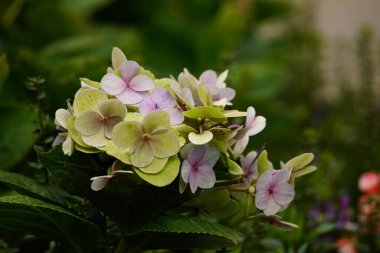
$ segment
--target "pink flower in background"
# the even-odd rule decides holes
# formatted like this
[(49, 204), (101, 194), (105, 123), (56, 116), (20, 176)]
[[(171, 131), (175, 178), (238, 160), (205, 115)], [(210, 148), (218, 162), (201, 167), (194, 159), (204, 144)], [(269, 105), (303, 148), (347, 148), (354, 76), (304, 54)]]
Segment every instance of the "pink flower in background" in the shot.
[(205, 145), (197, 146), (190, 144), (182, 148), (181, 155), (184, 160), (181, 167), (181, 175), (184, 182), (189, 184), (192, 192), (195, 193), (198, 187), (204, 189), (211, 188), (215, 185), (216, 177), (213, 168), (220, 156), (220, 154), (218, 150)]
[(211, 70), (205, 70), (201, 75), (199, 79), (199, 82), (207, 87), (210, 92), (215, 105), (223, 105), (223, 106), (232, 104), (230, 101), (235, 97), (236, 93), (234, 89), (226, 87), (225, 80), (227, 78), (228, 72), (227, 70), (225, 71), (218, 77), (215, 71)]
[(380, 174), (374, 171), (368, 171), (370, 172), (366, 172), (361, 175), (359, 181), (359, 188), (362, 192), (374, 194), (378, 193), (380, 189)]
[(295, 195), (295, 191), (293, 186), (288, 183), (289, 177), (289, 169), (282, 169), (280, 170), (269, 170), (264, 173), (258, 180), (256, 184), (256, 193), (255, 204), (258, 209), (263, 210), (264, 214), (268, 216), (276, 214), (276, 213), (285, 209), (293, 199)]
[(351, 238), (343, 237), (344, 238), (339, 239), (336, 244), (339, 253), (357, 253), (358, 251), (355, 246), (355, 238)]
[(143, 98), (139, 105), (139, 112), (144, 115), (157, 110), (162, 110), (168, 113), (170, 117), (170, 125), (176, 125), (181, 123), (184, 121), (184, 117), (179, 109), (175, 108), (176, 106), (176, 101), (166, 89), (162, 88), (156, 88), (149, 94), (147, 93), (142, 96)]
[(254, 136), (260, 132), (265, 128), (266, 124), (266, 118), (262, 116), (256, 116), (256, 112), (254, 108), (251, 106), (247, 108), (247, 114), (244, 128), (240, 129), (236, 136), (235, 135), (236, 142), (234, 146), (233, 151), (235, 157), (239, 157), (243, 152), (248, 144), (250, 136)]
[(154, 82), (151, 78), (144, 74), (139, 74), (140, 66), (136, 62), (132, 61), (127, 61), (120, 65), (120, 71), (121, 77), (120, 77), (114, 73), (108, 73), (102, 78), (101, 83), (101, 88), (108, 94), (114, 96), (118, 99), (125, 104), (135, 104), (139, 103), (142, 99), (141, 92), (152, 90), (154, 87)]

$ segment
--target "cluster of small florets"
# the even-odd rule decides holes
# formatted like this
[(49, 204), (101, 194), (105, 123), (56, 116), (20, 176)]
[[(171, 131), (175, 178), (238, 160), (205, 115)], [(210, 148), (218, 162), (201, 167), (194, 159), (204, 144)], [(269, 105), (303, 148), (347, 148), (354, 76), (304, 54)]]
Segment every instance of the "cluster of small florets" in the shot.
[[(61, 131), (53, 145), (62, 144), (63, 153), (70, 156), (75, 150), (86, 153), (96, 153), (105, 152), (119, 163), (126, 165), (124, 170), (116, 170), (117, 165), (110, 168), (107, 175), (103, 175), (92, 178), (92, 189), (96, 191), (103, 189), (112, 178), (119, 176), (136, 175), (151, 185), (162, 187), (170, 184), (178, 178), (180, 191), (185, 191), (188, 185), (193, 194), (198, 188), (205, 189), (226, 185), (233, 191), (234, 187), (239, 191), (245, 190), (255, 198), (256, 207), (268, 215), (272, 215), (286, 208), (295, 196), (294, 178), (315, 171), (315, 166), (307, 166), (313, 159), (313, 154), (303, 154), (281, 165), (281, 169), (275, 170), (267, 159), (265, 148), (243, 155), (251, 137), (261, 132), (266, 127), (266, 119), (262, 116), (257, 116), (254, 108), (250, 107), (244, 112), (225, 108), (232, 105), (232, 101), (236, 94), (234, 90), (226, 86), (228, 70), (218, 75), (214, 70), (205, 70), (198, 79), (186, 70), (179, 74), (178, 79), (170, 78), (156, 79), (154, 75), (134, 61), (128, 60), (120, 49), (114, 48), (112, 55), (112, 65), (99, 83), (85, 78), (80, 79), (82, 86), (75, 95), (72, 105), (68, 104), (68, 109), (59, 109), (56, 113), (57, 128)], [(237, 118), (245, 118), (244, 124), (237, 124)]]

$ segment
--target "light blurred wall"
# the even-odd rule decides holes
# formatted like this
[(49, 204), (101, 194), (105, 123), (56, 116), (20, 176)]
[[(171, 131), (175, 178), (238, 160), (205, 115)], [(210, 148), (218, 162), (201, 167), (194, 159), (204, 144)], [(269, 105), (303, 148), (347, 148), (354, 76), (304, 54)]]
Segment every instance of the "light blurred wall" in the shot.
[(325, 45), (323, 71), (326, 85), (324, 95), (328, 99), (334, 99), (338, 94), (338, 90), (337, 83), (343, 83), (354, 86), (359, 82), (358, 67), (358, 60), (356, 56), (358, 35), (361, 29), (366, 26), (373, 30), (375, 42), (372, 49), (373, 56), (373, 60), (377, 66), (377, 73), (375, 77), (376, 86), (379, 87), (380, 81), (379, 71), (380, 61), (380, 0), (317, 0), (314, 2), (315, 12), (315, 21), (317, 28), (323, 33)]

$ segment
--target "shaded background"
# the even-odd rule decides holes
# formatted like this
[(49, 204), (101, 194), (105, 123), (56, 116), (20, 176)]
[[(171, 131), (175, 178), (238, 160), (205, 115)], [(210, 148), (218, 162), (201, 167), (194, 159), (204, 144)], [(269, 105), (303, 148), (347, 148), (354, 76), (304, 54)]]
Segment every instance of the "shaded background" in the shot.
[[(301, 229), (291, 233), (278, 233), (264, 228), (265, 239), (256, 239), (244, 246), (248, 250), (255, 247), (270, 252), (319, 252), (333, 250), (337, 239), (347, 234), (351, 236), (357, 232), (334, 226), (326, 227), (325, 223), (335, 224), (336, 219), (316, 220), (308, 214), (318, 206), (328, 203), (336, 210), (334, 216), (339, 216), (341, 198), (345, 196), (349, 199), (349, 215), (352, 222), (357, 222), (358, 178), (364, 171), (380, 169), (379, 93), (380, 71), (380, 17), (380, 2), (373, 0), (338, 0), (300, 1), (270, 0), (209, 0), (115, 1), (109, 0), (2, 0), (0, 4), (0, 118), (0, 168), (29, 174), (39, 166), (34, 153), (35, 148), (48, 148), (55, 133), (52, 119), (56, 109), (65, 106), (66, 99), (72, 97), (79, 86), (79, 76), (99, 81), (109, 64), (112, 47), (117, 46), (125, 52), (128, 58), (136, 61), (160, 77), (171, 75), (177, 76), (185, 66), (197, 77), (205, 69), (213, 69), (219, 72), (229, 68), (228, 85), (238, 91), (233, 105), (242, 110), (253, 104), (259, 114), (267, 118), (267, 129), (250, 141), (251, 148), (259, 149), (264, 142), (268, 143), (269, 157), (276, 166), (302, 152), (314, 152), (319, 170), (298, 182), (296, 203), (284, 214), (291, 221), (301, 225)], [(361, 251), (368, 252), (376, 246), (372, 237), (366, 242), (361, 242)], [(314, 240), (319, 240), (321, 246), (310, 246)], [(321, 238), (329, 230), (329, 238)]]

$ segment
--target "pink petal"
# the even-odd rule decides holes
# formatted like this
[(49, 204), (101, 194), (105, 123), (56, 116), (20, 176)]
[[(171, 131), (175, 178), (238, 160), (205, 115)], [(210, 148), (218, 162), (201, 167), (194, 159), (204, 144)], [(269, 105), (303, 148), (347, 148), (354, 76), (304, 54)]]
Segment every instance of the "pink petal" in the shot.
[(140, 75), (135, 76), (130, 80), (129, 85), (129, 87), (134, 90), (137, 91), (145, 91), (152, 90), (154, 87), (154, 81), (146, 75), (142, 74)]
[(189, 178), (189, 182), (190, 188), (194, 194), (198, 187), (205, 189), (213, 187), (215, 183), (216, 179), (214, 171), (210, 167), (206, 166), (200, 166), (197, 171), (193, 169), (190, 174)]
[(170, 118), (170, 125), (176, 125), (180, 124), (184, 121), (184, 117), (182, 113), (179, 109), (175, 108), (169, 108), (171, 109), (167, 109), (163, 110), (165, 111), (169, 114)]
[(188, 160), (184, 160), (181, 167), (181, 175), (184, 182), (187, 183), (189, 182), (189, 177), (192, 170), (193, 169), (191, 164), (190, 164)]
[(123, 79), (112, 73), (109, 73), (104, 76), (103, 77), (101, 81), (101, 86), (102, 90), (103, 90), (110, 95), (114, 95), (112, 96), (118, 95), (123, 92), (123, 91), (126, 87), (126, 84)]
[(255, 204), (258, 209), (263, 210), (267, 207), (269, 199), (270, 199), (270, 195), (265, 191), (260, 191), (262, 192), (257, 192), (255, 198)]
[(236, 91), (234, 89), (230, 88), (222, 88), (219, 92), (218, 97), (219, 95), (219, 99), (224, 98), (225, 98), (229, 101), (230, 101), (235, 97), (236, 93)]
[(153, 102), (154, 102), (158, 105), (160, 109), (168, 109), (173, 107), (176, 105), (176, 101), (175, 100), (167, 90), (163, 88), (156, 88), (152, 91), (151, 96), (151, 98)]
[(285, 183), (281, 183), (283, 184), (279, 184), (274, 187), (272, 196), (276, 202), (280, 205), (287, 205), (294, 199), (295, 193), (294, 187), (289, 184)]
[(126, 88), (122, 93), (116, 96), (119, 100), (125, 104), (135, 104), (139, 103), (142, 99), (142, 96), (138, 93), (129, 88)]
[(255, 119), (255, 114), (256, 114), (255, 110), (251, 105), (247, 110), (247, 114), (245, 123), (245, 127), (250, 128), (252, 124), (254, 119)]
[(276, 214), (281, 209), (281, 205), (277, 204), (273, 198), (271, 197), (270, 197), (267, 204), (266, 208), (263, 210), (265, 215), (269, 216), (272, 215)]
[(206, 147), (203, 145), (199, 145), (201, 146), (194, 146), (190, 151), (187, 158), (191, 164), (198, 164), (202, 161), (204, 156), (206, 152)]
[(253, 121), (250, 128), (247, 133), (250, 136), (252, 136), (260, 132), (265, 128), (266, 124), (266, 120), (265, 118), (261, 116), (257, 116)]
[(154, 103), (151, 98), (151, 95), (147, 93), (143, 94), (141, 94), (142, 96), (142, 100), (139, 104), (139, 111), (141, 114), (145, 115), (151, 112), (156, 110)]
[(236, 158), (241, 156), (241, 155), (244, 151), (246, 147), (247, 146), (249, 141), (249, 137), (247, 136), (245, 136), (245, 137), (239, 140), (237, 140), (235, 144), (233, 149), (233, 153)]
[(287, 183), (289, 180), (290, 175), (290, 171), (289, 170), (285, 168), (286, 169), (276, 170), (274, 172), (272, 181), (274, 185), (280, 184), (283, 183)]
[(66, 140), (66, 136), (61, 135), (57, 135), (52, 144), (52, 147), (56, 146), (62, 143)]
[(216, 85), (217, 77), (217, 75), (215, 71), (211, 70), (205, 70), (201, 75), (199, 79), (200, 83), (205, 84), (212, 84)]
[(120, 73), (124, 81), (128, 83), (131, 79), (133, 77), (138, 74), (140, 70), (140, 66), (134, 61), (127, 61), (120, 65)]
[(217, 149), (209, 147), (210, 146), (205, 146), (205, 152), (202, 159), (199, 164), (201, 166), (207, 166), (211, 168), (215, 165), (218, 160), (220, 156), (220, 152)]
[(267, 193), (269, 188), (271, 187), (272, 179), (271, 171), (268, 171), (266, 172), (260, 176), (256, 184), (256, 192), (258, 193), (263, 192)]
[(95, 191), (98, 191), (104, 188), (107, 184), (112, 176), (108, 175), (104, 176), (100, 176), (91, 178), (92, 182), (91, 185), (91, 189)]

